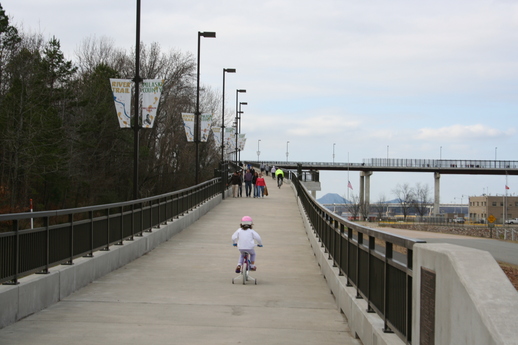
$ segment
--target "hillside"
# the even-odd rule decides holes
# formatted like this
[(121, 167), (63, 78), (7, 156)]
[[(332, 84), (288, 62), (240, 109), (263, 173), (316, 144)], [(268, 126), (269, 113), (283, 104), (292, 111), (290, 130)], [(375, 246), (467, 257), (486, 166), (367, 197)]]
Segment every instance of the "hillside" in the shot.
[(322, 204), (335, 204), (351, 203), (338, 194), (334, 193), (328, 193), (323, 196), (316, 201)]

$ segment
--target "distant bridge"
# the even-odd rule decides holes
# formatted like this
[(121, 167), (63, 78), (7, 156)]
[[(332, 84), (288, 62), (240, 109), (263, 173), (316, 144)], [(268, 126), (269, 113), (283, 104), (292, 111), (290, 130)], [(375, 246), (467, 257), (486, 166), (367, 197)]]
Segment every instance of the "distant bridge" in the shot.
[(466, 174), (475, 175), (518, 175), (518, 161), (496, 160), (452, 160), (438, 159), (373, 158), (368, 159), (364, 159), (362, 163), (295, 162), (281, 161), (261, 161), (249, 162), (256, 165), (261, 164), (268, 164), (287, 169), (300, 170), (298, 171), (307, 170), (314, 172), (311, 177), (313, 182), (319, 182), (319, 176), (318, 171), (322, 170), (335, 171), (361, 171), (360, 176), (359, 199), (360, 203), (370, 203), (370, 176), (375, 172), (403, 172), (434, 173), (434, 203), (433, 214), (438, 215), (440, 202), (440, 178), (441, 174), (455, 174), (462, 175)]
[(437, 160), (431, 159), (398, 159), (372, 158), (370, 159), (364, 159), (362, 163), (314, 162), (298, 162), (278, 161), (250, 162), (253, 163), (266, 163), (288, 169), (318, 170), (359, 171), (382, 172), (428, 172), (444, 174), (468, 174), (491, 175), (518, 175), (518, 161), (486, 160), (447, 160), (441, 159)]

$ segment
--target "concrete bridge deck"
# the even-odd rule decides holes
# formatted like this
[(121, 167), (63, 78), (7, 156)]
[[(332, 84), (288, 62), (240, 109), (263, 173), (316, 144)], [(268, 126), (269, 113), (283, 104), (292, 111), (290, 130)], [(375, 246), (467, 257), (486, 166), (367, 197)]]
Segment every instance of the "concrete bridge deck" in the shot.
[[(148, 254), (107, 275), (48, 308), (0, 330), (0, 344), (37, 344), (42, 345), (83, 344), (276, 344), (361, 344), (350, 332), (347, 322), (340, 312), (321, 272), (307, 238), (292, 189), (286, 185), (281, 189), (274, 187), (273, 179), (267, 177), (270, 195), (262, 199), (229, 197), (199, 220)], [(258, 281), (257, 285), (231, 284), (239, 252), (231, 244), (231, 235), (236, 230), (243, 215), (253, 216), (256, 231), (263, 237), (264, 247), (257, 249), (257, 271), (252, 274)]]

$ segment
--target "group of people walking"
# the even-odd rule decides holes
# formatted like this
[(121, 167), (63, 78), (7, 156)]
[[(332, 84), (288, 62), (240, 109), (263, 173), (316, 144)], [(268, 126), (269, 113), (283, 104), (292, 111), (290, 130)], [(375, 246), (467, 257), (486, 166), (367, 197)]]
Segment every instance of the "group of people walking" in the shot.
[[(268, 172), (269, 166), (261, 164), (260, 168), (260, 172), (255, 170), (250, 164), (244, 169), (239, 171), (235, 171), (231, 177), (232, 193), (233, 197), (235, 198), (243, 196), (242, 186), (244, 181), (245, 187), (245, 197), (262, 198), (267, 195), (267, 189), (266, 182), (264, 178), (265, 174), (268, 176)], [(274, 180), (277, 176), (278, 182), (278, 187), (282, 186), (282, 180), (284, 176), (282, 169), (278, 169), (273, 166), (270, 171)]]

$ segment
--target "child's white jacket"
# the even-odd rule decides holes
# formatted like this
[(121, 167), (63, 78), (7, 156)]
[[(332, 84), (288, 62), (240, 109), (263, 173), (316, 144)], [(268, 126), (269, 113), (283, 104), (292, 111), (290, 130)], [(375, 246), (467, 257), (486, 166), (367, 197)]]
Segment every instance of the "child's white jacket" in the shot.
[(262, 245), (262, 241), (260, 236), (257, 232), (252, 229), (245, 230), (240, 227), (232, 236), (233, 243), (237, 243), (239, 249), (246, 250), (255, 248), (256, 241), (258, 245)]

